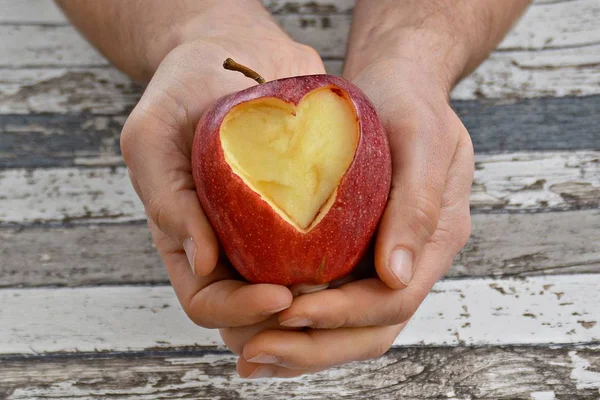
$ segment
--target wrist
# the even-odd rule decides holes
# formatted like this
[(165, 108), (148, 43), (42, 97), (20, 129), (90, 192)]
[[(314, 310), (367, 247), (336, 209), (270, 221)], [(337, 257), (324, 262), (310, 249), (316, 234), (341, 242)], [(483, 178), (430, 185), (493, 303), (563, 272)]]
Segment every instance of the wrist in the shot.
[(444, 13), (435, 13), (427, 17), (420, 15), (405, 16), (406, 11), (390, 3), (382, 2), (370, 8), (368, 13), (361, 9), (367, 6), (365, 1), (357, 0), (355, 22), (352, 30), (344, 73), (350, 80), (363, 69), (370, 65), (382, 62), (387, 63), (393, 61), (406, 65), (411, 65), (425, 73), (448, 93), (464, 74), (469, 61), (468, 38), (452, 25)]
[(259, 0), (236, 0), (229, 2), (210, 0), (184, 0), (183, 5), (167, 15), (151, 15), (146, 18), (147, 22), (142, 30), (142, 35), (143, 62), (146, 75), (149, 79), (165, 57), (174, 49), (191, 42), (201, 40), (219, 43), (226, 41), (233, 42), (237, 40), (243, 42), (250, 40), (255, 37), (259, 40), (281, 36), (288, 38), (279, 27)]

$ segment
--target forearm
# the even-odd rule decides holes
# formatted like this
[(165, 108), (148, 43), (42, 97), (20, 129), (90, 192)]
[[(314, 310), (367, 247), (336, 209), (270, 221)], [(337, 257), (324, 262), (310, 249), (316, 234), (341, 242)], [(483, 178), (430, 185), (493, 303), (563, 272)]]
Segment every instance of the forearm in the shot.
[(529, 4), (530, 0), (381, 0), (375, 2), (367, 0), (357, 0), (344, 74), (351, 78), (366, 66), (378, 60), (386, 60), (401, 59), (413, 61), (432, 74), (448, 91), (463, 77), (477, 67), (498, 44)]
[(185, 42), (199, 38), (210, 38), (222, 35), (233, 35), (236, 27), (259, 25), (264, 29), (275, 31), (279, 29), (259, 0), (168, 0), (55, 0), (71, 21), (94, 46), (115, 65), (137, 81), (148, 81), (164, 57), (175, 47)]

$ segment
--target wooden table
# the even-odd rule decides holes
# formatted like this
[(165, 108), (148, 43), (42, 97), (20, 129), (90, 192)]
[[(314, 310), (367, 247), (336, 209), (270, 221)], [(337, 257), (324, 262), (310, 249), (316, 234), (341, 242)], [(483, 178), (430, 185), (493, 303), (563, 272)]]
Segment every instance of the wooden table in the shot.
[[(446, 279), (438, 284), (389, 353), (375, 361), (350, 364), (319, 374), (292, 380), (245, 381), (235, 376), (235, 357), (224, 349), (216, 332), (195, 327), (180, 310), (144, 225), (144, 213), (131, 187), (119, 151), (119, 131), (141, 91), (85, 43), (48, 0), (0, 0), (0, 399), (169, 399), (468, 399), (600, 399), (600, 0), (538, 0), (490, 59), (454, 91), (453, 104), (472, 135), (478, 158), (472, 195), (473, 235)], [(268, 0), (269, 7), (288, 32), (319, 49), (331, 73), (340, 73), (353, 1), (335, 0)]]

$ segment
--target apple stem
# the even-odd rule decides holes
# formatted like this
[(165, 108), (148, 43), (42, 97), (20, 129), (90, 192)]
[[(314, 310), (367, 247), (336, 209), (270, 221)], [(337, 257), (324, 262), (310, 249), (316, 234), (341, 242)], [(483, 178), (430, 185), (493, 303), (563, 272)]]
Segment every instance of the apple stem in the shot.
[(227, 70), (236, 71), (241, 73), (247, 77), (253, 79), (260, 84), (267, 82), (258, 73), (251, 69), (243, 65), (236, 62), (232, 58), (228, 58), (223, 62), (223, 67)]

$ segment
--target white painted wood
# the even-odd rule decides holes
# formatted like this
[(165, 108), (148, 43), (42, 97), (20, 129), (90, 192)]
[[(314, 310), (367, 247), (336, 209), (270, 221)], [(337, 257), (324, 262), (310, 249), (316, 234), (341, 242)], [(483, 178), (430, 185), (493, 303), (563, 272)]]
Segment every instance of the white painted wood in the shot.
[[(171, 288), (166, 286), (150, 287), (117, 286), (68, 289), (0, 289), (0, 354), (34, 354), (60, 352), (126, 351), (191, 346), (219, 346), (220, 340), (216, 330), (206, 330), (195, 326), (182, 312)], [(419, 345), (452, 345), (561, 344), (600, 341), (600, 291), (600, 274), (538, 277), (519, 280), (470, 279), (443, 281), (437, 284), (406, 329), (395, 342), (396, 346)], [(586, 376), (580, 376), (581, 382), (586, 382)]]
[[(58, 221), (93, 220), (120, 222), (124, 221), (143, 220), (145, 216), (143, 208), (130, 184), (126, 169), (111, 153), (110, 157), (87, 160), (82, 165), (107, 164), (117, 163), (114, 167), (23, 169), (12, 169), (0, 171), (0, 223), (24, 223)], [(480, 155), (476, 157), (477, 166), (471, 200), (472, 207), (480, 209), (505, 209), (527, 211), (577, 208), (583, 206), (597, 206), (600, 201), (600, 151), (577, 151), (575, 152), (520, 153), (497, 155)]]
[(132, 83), (129, 78), (114, 68), (106, 67), (98, 68), (38, 68), (8, 69), (0, 72), (0, 114), (64, 113), (73, 113), (85, 111), (98, 114), (120, 114), (125, 112), (138, 102), (142, 90)]
[(45, 24), (67, 23), (66, 19), (52, 0), (0, 0), (0, 23), (23, 24)]
[(538, 208), (568, 208), (570, 204), (584, 205), (588, 203), (595, 205), (600, 197), (600, 151), (567, 152), (545, 153), (539, 152), (476, 156), (476, 166), (471, 201), (472, 206), (482, 208), (494, 208), (500, 206), (504, 209), (532, 210)]
[(53, 67), (109, 66), (108, 61), (86, 42), (72, 26), (50, 26), (28, 25), (17, 26), (9, 25), (0, 25), (0, 68)]
[(144, 211), (130, 183), (126, 168), (122, 167), (110, 168), (103, 167), (99, 168), (78, 168), (25, 170), (21, 169), (0, 171), (0, 222), (27, 222), (64, 221), (82, 219), (94, 219), (118, 221), (127, 221), (144, 219)]
[(472, 74), (457, 85), (452, 94), (453, 100), (469, 100), (481, 98), (500, 99), (511, 99), (541, 97), (548, 96), (555, 97), (596, 95), (600, 93), (600, 44), (583, 48), (537, 51), (517, 51), (495, 52)]

